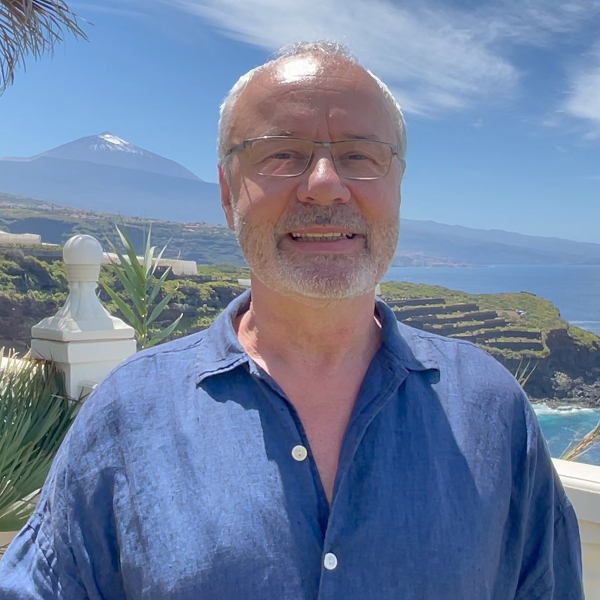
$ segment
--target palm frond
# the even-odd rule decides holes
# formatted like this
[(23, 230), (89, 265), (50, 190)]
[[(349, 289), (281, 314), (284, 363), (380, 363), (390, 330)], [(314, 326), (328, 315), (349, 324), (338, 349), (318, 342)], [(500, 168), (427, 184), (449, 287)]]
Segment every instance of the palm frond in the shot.
[(0, 0), (0, 96), (12, 83), (18, 66), (25, 68), (25, 59), (29, 54), (36, 60), (44, 54), (53, 52), (55, 45), (63, 41), (65, 33), (69, 32), (77, 38), (88, 39), (78, 22), (76, 16), (63, 0)]
[(78, 404), (68, 399), (66, 394), (64, 376), (53, 363), (33, 360), (19, 360), (14, 353), (5, 357), (0, 349), (0, 531), (10, 531), (20, 528), (25, 522), (32, 511), (31, 497), (42, 487), (56, 453), (78, 409)]
[(563, 453), (560, 457), (563, 460), (575, 461), (586, 452), (591, 449), (600, 438), (600, 420), (597, 425), (580, 440), (574, 444), (572, 443)]

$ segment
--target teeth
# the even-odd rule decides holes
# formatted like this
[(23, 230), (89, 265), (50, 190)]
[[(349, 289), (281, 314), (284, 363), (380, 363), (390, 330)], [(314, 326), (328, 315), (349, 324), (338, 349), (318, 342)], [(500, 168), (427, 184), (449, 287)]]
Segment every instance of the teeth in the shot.
[(291, 237), (295, 240), (301, 241), (305, 241), (309, 240), (314, 241), (337, 241), (341, 239), (350, 239), (355, 236), (353, 234), (331, 233), (324, 234), (314, 233), (307, 233), (303, 234), (295, 233), (290, 233)]

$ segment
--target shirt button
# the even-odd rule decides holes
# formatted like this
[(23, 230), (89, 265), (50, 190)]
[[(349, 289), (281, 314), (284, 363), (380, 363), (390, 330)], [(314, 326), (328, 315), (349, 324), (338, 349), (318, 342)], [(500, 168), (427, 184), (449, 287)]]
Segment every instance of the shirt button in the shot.
[(337, 567), (338, 561), (337, 556), (336, 558), (335, 554), (329, 552), (324, 555), (324, 558), (323, 562), (325, 569), (329, 570), (333, 570)]
[(292, 456), (295, 460), (300, 462), (306, 459), (308, 454), (306, 447), (305, 447), (301, 445), (296, 445), (292, 450)]

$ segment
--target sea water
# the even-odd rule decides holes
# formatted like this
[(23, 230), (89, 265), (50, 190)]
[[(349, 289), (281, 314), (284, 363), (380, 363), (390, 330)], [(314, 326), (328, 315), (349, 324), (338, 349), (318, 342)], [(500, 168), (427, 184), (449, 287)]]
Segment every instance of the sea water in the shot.
[[(462, 267), (458, 268), (392, 267), (385, 276), (384, 281), (405, 281), (442, 286), (471, 293), (494, 293), (526, 291), (551, 300), (560, 311), (562, 317), (576, 325), (600, 335), (600, 266), (540, 265), (501, 265), (485, 267)], [(558, 457), (574, 439), (579, 439), (596, 426), (600, 418), (600, 409), (585, 409), (555, 410), (542, 405), (535, 408), (544, 435), (549, 445), (552, 456)], [(579, 461), (600, 465), (600, 442), (581, 457)]]
[[(534, 408), (539, 420), (542, 431), (548, 443), (552, 457), (558, 458), (575, 440), (579, 440), (596, 426), (600, 420), (600, 409), (577, 408), (568, 410), (551, 409), (544, 405), (536, 405)], [(577, 461), (591, 464), (600, 465), (600, 442), (597, 442), (584, 454)]]

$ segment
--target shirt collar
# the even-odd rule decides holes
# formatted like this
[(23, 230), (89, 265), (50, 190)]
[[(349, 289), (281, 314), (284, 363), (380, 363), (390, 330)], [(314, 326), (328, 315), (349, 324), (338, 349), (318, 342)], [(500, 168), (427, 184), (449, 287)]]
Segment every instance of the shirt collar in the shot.
[(421, 331), (398, 322), (394, 311), (380, 299), (376, 298), (376, 310), (382, 329), (382, 348), (391, 360), (410, 371), (422, 371), (430, 369), (439, 369), (437, 360), (435, 356), (429, 339), (429, 335)]
[(249, 289), (237, 298), (233, 300), (206, 331), (199, 348), (196, 360), (197, 386), (208, 376), (232, 369), (240, 364), (248, 361), (249, 357), (239, 341), (233, 323), (238, 314), (245, 312), (249, 308), (251, 295)]
[[(249, 361), (249, 357), (239, 341), (233, 325), (235, 318), (249, 308), (252, 291), (248, 290), (233, 300), (217, 318), (206, 332), (200, 345), (196, 360), (197, 386), (208, 376), (230, 370), (243, 363)], [(376, 310), (382, 329), (382, 349), (391, 361), (411, 371), (421, 371), (438, 368), (437, 362), (433, 355), (430, 345), (423, 332), (398, 323), (394, 312), (381, 299), (376, 300)]]

